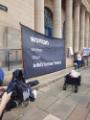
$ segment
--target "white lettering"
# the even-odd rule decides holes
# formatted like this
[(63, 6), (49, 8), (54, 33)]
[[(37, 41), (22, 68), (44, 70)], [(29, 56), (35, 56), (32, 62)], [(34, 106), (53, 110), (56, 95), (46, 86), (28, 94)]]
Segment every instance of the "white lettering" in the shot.
[(42, 52), (44, 50), (37, 48), (31, 48), (32, 51), (38, 52)]
[(45, 67), (49, 66), (58, 65), (62, 63), (61, 61), (54, 61), (52, 62), (42, 62), (33, 64), (33, 66), (34, 68), (39, 67)]
[(33, 37), (31, 37), (31, 42), (37, 43), (38, 45), (38, 43), (49, 46), (49, 42), (46, 40)]
[(40, 56), (34, 56), (33, 54), (32, 59), (38, 60), (39, 58), (40, 60)]

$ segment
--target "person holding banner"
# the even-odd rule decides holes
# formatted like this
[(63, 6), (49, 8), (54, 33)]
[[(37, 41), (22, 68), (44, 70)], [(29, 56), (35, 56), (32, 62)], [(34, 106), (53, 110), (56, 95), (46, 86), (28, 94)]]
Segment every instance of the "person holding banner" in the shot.
[(88, 59), (90, 55), (90, 49), (88, 48), (83, 48), (83, 56), (85, 65), (89, 66), (88, 65)]

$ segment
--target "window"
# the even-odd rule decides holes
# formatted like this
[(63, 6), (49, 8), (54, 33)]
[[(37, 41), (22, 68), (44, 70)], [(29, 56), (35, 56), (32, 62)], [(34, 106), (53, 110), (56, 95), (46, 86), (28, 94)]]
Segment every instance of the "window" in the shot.
[(44, 22), (45, 28), (45, 35), (50, 36), (48, 37), (52, 37), (52, 33), (53, 23), (53, 16), (51, 10), (49, 8), (45, 7), (44, 12), (44, 20), (45, 24)]

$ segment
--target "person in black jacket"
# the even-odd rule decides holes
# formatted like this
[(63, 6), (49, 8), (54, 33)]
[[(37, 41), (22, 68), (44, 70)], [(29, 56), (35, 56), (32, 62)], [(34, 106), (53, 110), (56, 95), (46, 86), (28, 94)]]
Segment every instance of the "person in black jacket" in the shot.
[[(25, 83), (25, 79), (24, 79), (22, 70), (18, 69), (14, 71), (12, 77), (12, 79), (9, 84), (6, 90), (2, 96), (2, 98), (0, 106), (0, 120), (1, 120), (4, 112), (4, 110), (6, 110), (10, 108), (10, 104), (12, 106), (13, 105), (17, 105), (12, 103), (14, 103), (14, 100), (16, 100), (20, 102), (23, 102), (23, 99), (20, 93), (20, 90), (17, 90), (20, 88), (18, 87), (20, 84), (21, 83), (24, 85), (28, 85)], [(34, 99), (34, 95), (32, 90), (30, 86), (29, 88), (30, 92), (29, 96)]]

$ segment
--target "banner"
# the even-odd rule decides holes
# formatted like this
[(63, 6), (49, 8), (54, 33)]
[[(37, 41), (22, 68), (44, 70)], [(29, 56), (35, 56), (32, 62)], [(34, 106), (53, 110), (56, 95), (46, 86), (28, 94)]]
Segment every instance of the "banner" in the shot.
[(64, 45), (64, 41), (63, 39), (59, 39), (46, 37), (46, 36), (41, 34), (34, 31), (29, 28), (22, 25), (21, 26), (21, 30), (22, 46), (23, 58), (24, 74), (25, 78), (35, 77), (38, 76), (42, 75), (47, 74), (61, 70), (65, 68), (65, 54)]
[(89, 56), (90, 54), (90, 48), (83, 48), (83, 56)]

